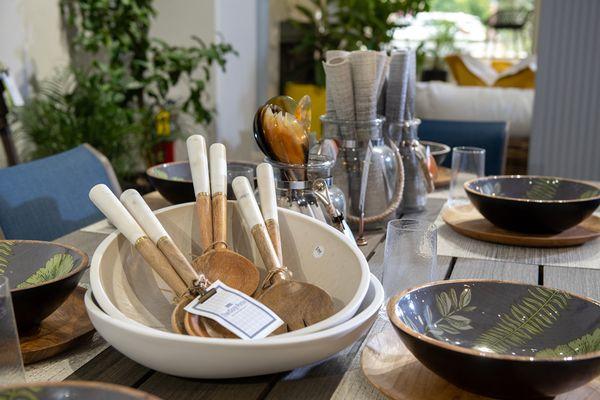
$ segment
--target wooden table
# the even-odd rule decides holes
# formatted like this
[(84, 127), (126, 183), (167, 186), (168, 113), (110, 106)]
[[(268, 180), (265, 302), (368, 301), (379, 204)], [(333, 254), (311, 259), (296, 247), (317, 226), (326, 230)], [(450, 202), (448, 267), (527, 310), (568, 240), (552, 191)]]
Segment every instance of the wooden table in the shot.
[[(149, 369), (129, 359), (107, 344), (96, 334), (91, 343), (84, 344), (69, 352), (46, 361), (28, 366), (26, 370), (28, 380), (90, 380), (114, 383), (141, 389), (165, 399), (336, 399), (382, 399), (386, 398), (367, 382), (360, 368), (360, 356), (365, 337), (352, 346), (323, 362), (288, 372), (249, 378), (225, 380), (195, 380), (172, 377)], [(549, 267), (542, 265), (515, 264), (507, 260), (502, 262), (472, 259), (458, 259), (454, 257), (438, 257), (437, 278), (442, 279), (475, 278), (488, 278), (537, 283), (559, 288), (598, 299), (600, 295), (600, 271), (584, 269)], [(368, 261), (372, 272), (380, 278), (382, 269), (384, 232), (379, 231), (368, 234), (369, 244), (361, 248)], [(106, 234), (78, 231), (58, 239), (57, 242), (74, 245), (91, 255)], [(426, 212), (404, 216), (434, 221), (444, 203), (445, 193), (439, 192), (429, 198)], [(148, 199), (154, 209), (166, 204), (157, 194), (151, 194)], [(386, 323), (380, 319), (374, 324), (370, 334), (381, 331)], [(81, 284), (87, 285), (85, 278)]]

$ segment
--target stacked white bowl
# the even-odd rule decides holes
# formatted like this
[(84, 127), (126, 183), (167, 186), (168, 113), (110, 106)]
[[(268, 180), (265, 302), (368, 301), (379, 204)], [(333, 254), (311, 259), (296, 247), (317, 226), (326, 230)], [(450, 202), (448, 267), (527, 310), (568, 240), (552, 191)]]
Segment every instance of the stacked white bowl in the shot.
[[(145, 366), (162, 372), (184, 377), (207, 378), (221, 378), (257, 375), (288, 370), (322, 360), (340, 351), (361, 337), (371, 326), (383, 301), (383, 290), (377, 279), (370, 274), (367, 262), (360, 250), (339, 232), (326, 224), (292, 211), (279, 209), (284, 264), (292, 271), (294, 279), (315, 284), (330, 294), (334, 302), (336, 314), (320, 322), (299, 330), (258, 340), (225, 339), (194, 337), (171, 333), (170, 322), (174, 294), (166, 285), (145, 263), (140, 255), (120, 233), (113, 233), (103, 241), (94, 254), (91, 269), (92, 293), (87, 293), (86, 304), (91, 319), (98, 332), (112, 345), (127, 356)], [(198, 243), (198, 227), (194, 202), (170, 207), (157, 211), (156, 215), (183, 253), (193, 257), (202, 253)], [(228, 203), (228, 218), (227, 229), (230, 248), (252, 260), (260, 269), (262, 278), (267, 273), (249, 232), (242, 222), (235, 202)]]

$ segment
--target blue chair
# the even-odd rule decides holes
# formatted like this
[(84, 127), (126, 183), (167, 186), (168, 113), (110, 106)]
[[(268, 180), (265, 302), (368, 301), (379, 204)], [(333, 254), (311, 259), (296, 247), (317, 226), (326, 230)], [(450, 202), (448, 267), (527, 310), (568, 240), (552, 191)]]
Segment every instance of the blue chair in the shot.
[(0, 233), (7, 239), (19, 239), (52, 240), (104, 218), (88, 198), (88, 193), (91, 187), (99, 183), (107, 184), (118, 196), (121, 190), (110, 162), (104, 156), (89, 145), (84, 144), (63, 153), (0, 170)]
[[(486, 154), (485, 171), (486, 175), (498, 175), (503, 173), (505, 168), (508, 136), (506, 122), (486, 122), (464, 121), (436, 120), (423, 120), (419, 127), (418, 134), (419, 138), (423, 140), (438, 142), (445, 144), (451, 147), (466, 146), (482, 148), (486, 150)], [(451, 167), (451, 154), (443, 161), (442, 166)]]

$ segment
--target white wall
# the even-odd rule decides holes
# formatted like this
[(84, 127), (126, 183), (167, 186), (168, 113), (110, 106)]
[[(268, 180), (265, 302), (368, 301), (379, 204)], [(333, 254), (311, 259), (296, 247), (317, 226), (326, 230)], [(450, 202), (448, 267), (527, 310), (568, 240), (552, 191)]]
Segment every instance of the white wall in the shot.
[[(172, 44), (191, 45), (190, 36), (195, 35), (206, 41), (224, 40), (232, 44), (239, 53), (238, 57), (228, 56), (227, 73), (219, 73), (215, 67), (207, 92), (208, 101), (217, 107), (219, 113), (213, 124), (204, 131), (211, 140), (219, 140), (227, 143), (230, 159), (256, 159), (260, 157), (252, 139), (252, 119), (257, 106), (257, 2), (266, 0), (154, 0), (158, 15), (152, 26), (151, 35), (161, 38)], [(24, 94), (28, 94), (27, 81), (34, 76), (38, 79), (49, 78), (55, 69), (69, 65), (69, 56), (61, 24), (58, 0), (0, 0), (0, 60), (10, 68)], [(177, 147), (177, 158), (186, 158), (185, 147), (181, 143)], [(3, 151), (0, 151), (0, 166), (5, 165)], [(175, 96), (185, 88), (180, 86), (173, 91)]]

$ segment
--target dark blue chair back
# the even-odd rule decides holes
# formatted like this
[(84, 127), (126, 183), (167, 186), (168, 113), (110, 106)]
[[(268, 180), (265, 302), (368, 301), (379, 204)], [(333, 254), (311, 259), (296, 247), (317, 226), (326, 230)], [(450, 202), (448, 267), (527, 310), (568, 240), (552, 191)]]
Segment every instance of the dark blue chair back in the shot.
[[(507, 144), (507, 122), (486, 122), (464, 121), (436, 120), (423, 120), (419, 128), (418, 133), (419, 139), (442, 143), (451, 147), (466, 146), (482, 148), (486, 150), (486, 154), (485, 171), (486, 175), (498, 175), (503, 173), (505, 165)], [(443, 166), (450, 167), (452, 157), (451, 154), (442, 163)]]
[(52, 240), (104, 218), (88, 198), (88, 193), (91, 187), (99, 183), (106, 184), (119, 195), (120, 188), (109, 162), (103, 155), (88, 145), (81, 145), (71, 150), (52, 156), (0, 170), (0, 228), (5, 239), (19, 239)]

